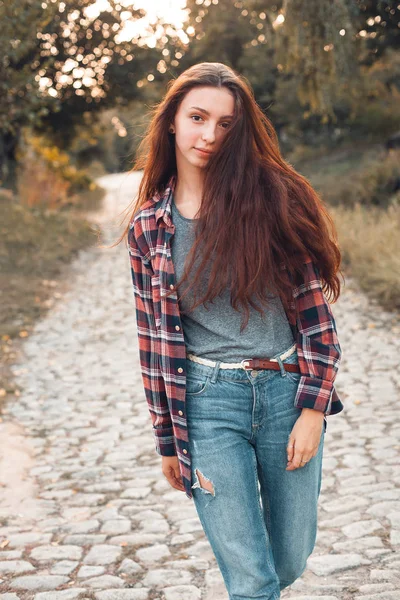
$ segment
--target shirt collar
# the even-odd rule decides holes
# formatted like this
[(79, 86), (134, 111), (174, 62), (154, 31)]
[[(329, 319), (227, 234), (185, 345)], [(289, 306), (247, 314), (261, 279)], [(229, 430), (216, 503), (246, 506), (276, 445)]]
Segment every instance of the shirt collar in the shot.
[(156, 224), (162, 218), (168, 227), (172, 227), (171, 212), (171, 205), (173, 193), (175, 189), (177, 176), (173, 174), (168, 181), (167, 185), (163, 193), (158, 195), (157, 193), (154, 197), (154, 199), (159, 205), (155, 212)]

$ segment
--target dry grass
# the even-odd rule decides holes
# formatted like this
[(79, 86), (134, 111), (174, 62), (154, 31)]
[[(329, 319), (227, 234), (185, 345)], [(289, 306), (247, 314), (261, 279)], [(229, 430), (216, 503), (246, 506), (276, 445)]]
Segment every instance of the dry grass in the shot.
[(400, 193), (394, 194), (393, 189), (397, 178), (400, 178), (400, 150), (387, 153), (380, 143), (363, 148), (343, 148), (334, 153), (318, 156), (306, 157), (295, 167), (307, 177), (326, 203), (334, 219), (343, 256), (343, 271), (356, 279), (360, 288), (377, 301), (387, 310), (400, 310)]
[(101, 188), (91, 192), (85, 192), (80, 198), (79, 207), (50, 210), (41, 206), (29, 207), (7, 192), (0, 193), (0, 347), (0, 400), (8, 394), (17, 392), (9, 368), (18, 356), (21, 340), (29, 335), (36, 321), (46, 313), (69, 284), (68, 266), (79, 250), (98, 244), (97, 232), (87, 219), (87, 211), (97, 209), (105, 191)]
[(343, 265), (346, 272), (357, 280), (361, 288), (370, 296), (376, 298), (383, 307), (388, 310), (400, 310), (400, 203), (391, 205), (385, 210), (374, 207), (367, 208), (360, 205), (350, 208), (346, 208), (342, 206), (333, 207), (330, 212), (334, 218), (338, 233), (340, 245), (343, 255)]

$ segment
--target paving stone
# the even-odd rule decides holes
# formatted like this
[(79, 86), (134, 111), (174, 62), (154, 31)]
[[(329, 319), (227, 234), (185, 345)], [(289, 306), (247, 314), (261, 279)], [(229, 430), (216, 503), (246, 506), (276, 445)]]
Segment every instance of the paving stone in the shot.
[(143, 570), (143, 567), (138, 563), (128, 558), (125, 558), (118, 569), (118, 572), (129, 574), (135, 574)]
[(79, 578), (88, 578), (100, 575), (104, 574), (105, 568), (101, 566), (89, 565), (83, 565), (79, 570), (77, 574), (78, 579)]
[(359, 587), (358, 591), (363, 593), (365, 594), (380, 593), (384, 591), (394, 591), (393, 584), (380, 582), (381, 583), (366, 584)]
[(118, 519), (120, 520), (110, 520), (104, 522), (101, 528), (101, 532), (109, 535), (113, 535), (113, 536), (126, 533), (131, 530), (131, 524), (129, 520), (124, 520)]
[(100, 525), (100, 521), (96, 519), (91, 519), (93, 520), (84, 521), (76, 523), (69, 523), (62, 528), (68, 533), (75, 534), (83, 534), (96, 531)]
[(157, 563), (162, 559), (171, 555), (169, 548), (164, 544), (154, 544), (148, 547), (137, 550), (136, 554), (136, 558), (142, 562), (149, 564), (156, 562)]
[(35, 567), (30, 563), (26, 561), (22, 560), (11, 560), (7, 561), (0, 561), (0, 575), (3, 576), (9, 574), (14, 575), (35, 570)]
[(291, 600), (339, 600), (338, 596), (326, 595), (313, 595), (315, 594), (311, 595), (291, 596)]
[(191, 585), (189, 586), (181, 585), (168, 587), (163, 589), (165, 600), (201, 600), (201, 590), (195, 586)]
[(383, 527), (379, 521), (375, 520), (370, 520), (368, 521), (360, 521), (347, 525), (342, 528), (343, 533), (348, 537), (353, 539), (368, 535), (380, 529), (383, 529)]
[(361, 595), (363, 596), (356, 595), (354, 599), (355, 600), (398, 600), (398, 591), (385, 591), (375, 594)]
[(315, 556), (310, 557), (307, 562), (307, 567), (314, 573), (320, 576), (324, 576), (339, 572), (340, 571), (357, 567), (363, 565), (370, 564), (371, 560), (365, 559), (359, 554), (352, 553), (354, 554), (334, 554)]
[(390, 535), (390, 542), (392, 545), (393, 546), (399, 546), (400, 544), (400, 530), (391, 530)]
[(77, 561), (66, 560), (62, 560), (52, 565), (51, 570), (51, 574), (58, 575), (67, 575), (69, 574), (78, 566), (79, 562)]
[(35, 595), (34, 600), (74, 600), (80, 596), (80, 595), (86, 591), (84, 588), (70, 588), (72, 589), (58, 591), (44, 592), (39, 593)]
[(400, 572), (388, 569), (371, 569), (370, 575), (371, 581), (394, 581), (400, 583)]
[(343, 542), (337, 542), (332, 544), (333, 549), (337, 552), (348, 552), (352, 550), (356, 550), (358, 552), (362, 552), (368, 549), (380, 549), (384, 548), (383, 543), (381, 538), (377, 536), (369, 536), (364, 538), (353, 539), (347, 540)]
[(64, 543), (68, 545), (74, 545), (85, 546), (88, 544), (101, 544), (106, 541), (107, 536), (104, 534), (72, 534), (74, 535), (69, 535), (64, 538)]
[(28, 545), (37, 544), (45, 544), (50, 542), (53, 534), (45, 534), (33, 532), (24, 532), (26, 533), (13, 534), (8, 537), (9, 545), (10, 548), (15, 547), (24, 547)]
[(25, 576), (21, 576), (11, 580), (9, 583), (10, 587), (19, 589), (32, 591), (39, 590), (52, 590), (68, 582), (69, 578), (64, 576), (48, 575), (27, 575)]
[(359, 511), (351, 511), (351, 512), (340, 515), (336, 517), (329, 518), (325, 520), (319, 520), (319, 528), (325, 528), (329, 529), (335, 527), (341, 527), (346, 525), (350, 523), (353, 523), (360, 520), (361, 514)]
[(122, 579), (116, 576), (106, 574), (100, 576), (87, 579), (84, 582), (86, 586), (90, 586), (92, 588), (98, 588), (102, 589), (107, 588), (119, 588), (124, 587), (125, 583)]
[(121, 554), (121, 549), (117, 547), (108, 545), (102, 545), (93, 546), (85, 557), (84, 562), (85, 564), (100, 565), (107, 565), (113, 563), (118, 560)]
[(42, 546), (38, 546), (31, 551), (30, 556), (33, 559), (39, 561), (45, 561), (62, 559), (73, 560), (80, 560), (83, 551), (81, 547), (72, 545), (61, 545), (57, 546), (49, 545), (44, 545)]
[(0, 552), (0, 561), (14, 559), (18, 559), (22, 557), (22, 551), (18, 550), (12, 550), (10, 551), (4, 551)]
[(143, 585), (151, 587), (163, 588), (164, 586), (183, 585), (191, 583), (192, 579), (191, 573), (185, 571), (170, 569), (150, 569), (142, 580)]
[(100, 592), (96, 592), (95, 595), (96, 600), (148, 600), (149, 596), (149, 590), (144, 588), (140, 589), (117, 589), (105, 590)]

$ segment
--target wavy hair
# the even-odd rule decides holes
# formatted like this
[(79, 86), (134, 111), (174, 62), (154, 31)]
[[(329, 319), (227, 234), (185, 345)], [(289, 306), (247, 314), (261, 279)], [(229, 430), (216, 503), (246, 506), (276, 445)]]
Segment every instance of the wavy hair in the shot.
[[(131, 219), (148, 199), (163, 193), (171, 177), (177, 174), (174, 137), (168, 130), (183, 98), (195, 86), (226, 87), (234, 97), (234, 118), (219, 149), (208, 160), (204, 170), (203, 196), (195, 224), (195, 241), (187, 257), (182, 278), (177, 284), (177, 291), (189, 277), (198, 256), (201, 260), (190, 286), (196, 294), (202, 288), (201, 275), (208, 261), (213, 262), (206, 292), (190, 309), (212, 300), (229, 286), (232, 307), (237, 310), (240, 305), (245, 309), (246, 318), (241, 330), (248, 324), (249, 305), (263, 313), (254, 301), (258, 299), (264, 307), (268, 306), (268, 289), (279, 295), (286, 310), (291, 308), (293, 286), (301, 285), (305, 257), (311, 257), (321, 282), (323, 290), (330, 302), (336, 302), (340, 294), (341, 286), (338, 275), (341, 259), (334, 222), (322, 200), (306, 178), (297, 172), (281, 155), (277, 135), (271, 122), (258, 105), (251, 87), (246, 78), (224, 64), (216, 62), (203, 62), (192, 66), (168, 83), (167, 90), (161, 102), (153, 107), (150, 121), (145, 135), (140, 144), (132, 171), (144, 169)], [(128, 233), (128, 225), (119, 241)]]

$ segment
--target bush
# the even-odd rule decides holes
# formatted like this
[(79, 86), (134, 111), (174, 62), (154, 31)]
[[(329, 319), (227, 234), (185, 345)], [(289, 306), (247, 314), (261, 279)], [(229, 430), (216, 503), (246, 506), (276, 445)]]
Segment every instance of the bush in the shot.
[(342, 205), (346, 207), (353, 207), (358, 204), (365, 206), (376, 206), (385, 209), (390, 205), (400, 183), (400, 150), (391, 150), (387, 152), (380, 143), (363, 151), (358, 149), (339, 151), (333, 154), (322, 155), (299, 165), (299, 171), (309, 178), (321, 197), (332, 206)]
[(97, 185), (91, 178), (86, 171), (78, 169), (70, 163), (70, 156), (54, 145), (50, 145), (44, 136), (33, 135), (25, 129), (17, 155), (17, 193), (21, 202), (30, 207), (37, 206), (45, 206), (51, 209), (77, 204), (79, 200), (78, 193), (99, 189)]

